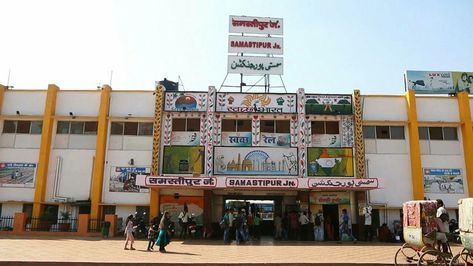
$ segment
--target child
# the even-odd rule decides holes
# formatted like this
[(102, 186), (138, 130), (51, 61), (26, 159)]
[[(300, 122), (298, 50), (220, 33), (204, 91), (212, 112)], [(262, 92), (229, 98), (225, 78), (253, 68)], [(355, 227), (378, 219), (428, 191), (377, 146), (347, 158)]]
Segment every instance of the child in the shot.
[(156, 238), (158, 230), (157, 225), (154, 224), (150, 226), (148, 232), (148, 239), (149, 241), (147, 251), (152, 251), (153, 249), (155, 241), (156, 243)]

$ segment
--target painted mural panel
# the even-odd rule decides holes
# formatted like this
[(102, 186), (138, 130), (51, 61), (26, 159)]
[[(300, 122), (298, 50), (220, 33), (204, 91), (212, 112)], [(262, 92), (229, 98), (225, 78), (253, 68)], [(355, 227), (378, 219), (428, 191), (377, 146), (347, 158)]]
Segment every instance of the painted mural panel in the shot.
[(313, 95), (307, 94), (306, 97), (305, 108), (306, 114), (324, 114), (335, 115), (352, 114), (352, 100), (351, 95)]
[(235, 93), (217, 93), (217, 99), (216, 112), (257, 113), (296, 113), (296, 94), (257, 94)]
[(221, 142), (223, 146), (251, 146), (252, 142), (252, 132), (223, 132), (221, 133), (222, 137)]
[(311, 147), (307, 149), (307, 154), (308, 176), (354, 176), (353, 156), (353, 152), (352, 148), (327, 148)]
[(189, 212), (195, 220), (196, 224), (201, 225), (203, 224), (203, 215), (204, 201), (203, 197), (195, 196), (181, 196), (177, 198), (173, 196), (160, 196), (160, 208), (161, 212), (168, 211), (171, 215), (171, 219), (178, 227), (178, 218), (179, 214), (183, 211), (185, 205), (187, 205)]
[(341, 147), (341, 139), (339, 134), (315, 134), (311, 136), (311, 143), (313, 147)]
[(9, 162), (0, 162), (0, 187), (24, 187), (33, 188), (34, 186), (35, 179), (36, 163), (31, 163)]
[(200, 144), (200, 132), (194, 132), (178, 131), (174, 131), (176, 132), (171, 132), (171, 145), (195, 146), (199, 146)]
[(149, 174), (151, 171), (150, 167), (111, 167), (111, 170), (109, 184), (109, 192), (140, 192), (145, 193), (149, 192), (149, 188), (144, 187), (136, 185), (136, 176), (142, 174)]
[(202, 174), (204, 171), (204, 147), (200, 146), (165, 146), (163, 153), (163, 174)]
[(191, 111), (195, 112), (196, 111), (203, 112), (207, 110), (207, 93), (187, 92), (165, 92), (165, 104), (164, 111)]
[(298, 174), (297, 163), (297, 148), (273, 148), (253, 147), (249, 148), (237, 147), (215, 147), (214, 152), (214, 173), (217, 175), (260, 175), (283, 176), (294, 176)]
[(448, 169), (428, 168), (424, 168), (424, 189), (425, 193), (451, 194), (464, 194), (464, 183), (463, 178), (461, 173), (461, 169)]
[(281, 147), (289, 147), (291, 143), (290, 142), (290, 133), (261, 133), (261, 136), (259, 146)]

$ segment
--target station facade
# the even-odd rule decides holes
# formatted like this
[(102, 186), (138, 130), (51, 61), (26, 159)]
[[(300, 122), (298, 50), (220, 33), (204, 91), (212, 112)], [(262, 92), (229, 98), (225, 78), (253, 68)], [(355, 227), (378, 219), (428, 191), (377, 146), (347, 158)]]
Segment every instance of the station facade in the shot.
[(71, 212), (73, 216), (89, 212), (92, 218), (101, 219), (106, 214), (114, 214), (122, 218), (135, 213), (151, 218), (168, 209), (176, 217), (185, 204), (195, 216), (198, 224), (217, 223), (229, 201), (273, 201), (273, 213), (281, 215), (289, 211), (322, 211), (336, 221), (342, 209), (347, 209), (351, 215), (353, 224), (363, 225), (362, 207), (373, 206), (374, 225), (385, 223), (391, 227), (400, 220), (402, 203), (411, 199), (442, 198), (454, 218), (458, 199), (473, 195), (473, 142), (471, 100), (465, 92), (452, 96), (416, 96), (413, 90), (403, 95), (361, 95), (357, 89), (351, 94), (317, 94), (300, 89), (291, 94), (217, 92), (214, 87), (198, 92), (165, 91), (162, 86), (150, 91), (118, 91), (106, 86), (99, 90), (60, 90), (56, 85), (49, 85), (47, 90), (9, 90), (2, 86), (0, 90), (0, 192), (1, 216), (11, 216), (17, 212), (24, 212), (33, 217), (40, 217), (47, 209), (59, 215), (61, 211)]

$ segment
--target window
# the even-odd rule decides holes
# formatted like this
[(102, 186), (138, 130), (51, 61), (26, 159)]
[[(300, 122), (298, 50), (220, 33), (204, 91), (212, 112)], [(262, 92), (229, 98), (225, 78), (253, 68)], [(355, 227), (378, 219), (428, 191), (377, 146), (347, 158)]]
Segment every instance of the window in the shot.
[(17, 129), (16, 133), (23, 134), (28, 134), (30, 133), (31, 121), (18, 121), (17, 124)]
[(3, 126), (3, 133), (16, 133), (16, 127), (17, 121), (5, 120)]
[(224, 119), (222, 121), (222, 132), (251, 132), (251, 120), (246, 119), (246, 120), (225, 119)]
[(131, 135), (136, 136), (138, 131), (138, 122), (126, 122), (124, 126), (124, 135)]
[(111, 125), (111, 135), (123, 135), (124, 126), (124, 122), (112, 122)]
[(390, 137), (389, 130), (389, 126), (376, 126), (376, 138), (379, 139), (389, 139)]
[(288, 120), (261, 120), (260, 124), (261, 130), (260, 128), (260, 132), (267, 133), (290, 133), (290, 121)]
[(458, 140), (458, 135), (457, 128), (455, 127), (419, 127), (419, 139), (424, 140)]
[(240, 132), (251, 132), (252, 130), (252, 121), (250, 120), (236, 120), (237, 124), (237, 131)]
[(404, 127), (402, 126), (390, 126), (391, 138), (392, 139), (405, 139), (405, 134)]
[(311, 121), (311, 130), (312, 134), (339, 134), (339, 122), (337, 121)]
[(364, 126), (363, 129), (363, 137), (367, 139), (375, 139), (375, 126)]
[(69, 134), (70, 124), (70, 122), (68, 121), (59, 121), (57, 122), (57, 126), (56, 133), (59, 134)]
[(276, 133), (290, 133), (290, 121), (288, 120), (277, 120), (276, 123)]
[(192, 131), (190, 132), (200, 131), (200, 119), (198, 118), (193, 118), (185, 119), (187, 118), (182, 119), (178, 118), (173, 118), (172, 126), (172, 130), (175, 131)]
[(84, 125), (84, 134), (92, 134), (96, 135), (97, 133), (98, 123), (95, 121), (91, 122), (85, 122)]
[(84, 122), (77, 122), (73, 121), (75, 122), (71, 122), (70, 133), (71, 134), (83, 134), (84, 126)]
[(139, 123), (139, 130), (138, 135), (143, 136), (149, 136), (153, 135), (153, 123), (147, 123), (141, 122), (143, 123)]
[(275, 125), (274, 120), (261, 120), (260, 125), (260, 132), (270, 133), (274, 133), (275, 129)]

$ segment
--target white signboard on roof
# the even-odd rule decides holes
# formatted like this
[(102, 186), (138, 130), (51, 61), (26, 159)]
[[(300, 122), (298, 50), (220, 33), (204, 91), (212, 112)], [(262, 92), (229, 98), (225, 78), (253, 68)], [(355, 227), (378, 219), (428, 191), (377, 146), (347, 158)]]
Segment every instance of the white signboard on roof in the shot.
[(227, 69), (228, 73), (239, 73), (247, 75), (258, 75), (262, 74), (279, 75), (283, 74), (283, 57), (276, 57), (238, 56), (234, 56), (228, 55), (228, 65)]
[(279, 35), (283, 35), (283, 19), (281, 18), (256, 17), (241, 16), (229, 16), (229, 33), (243, 33), (262, 34)]
[(229, 53), (239, 53), (262, 54), (266, 54), (283, 55), (283, 38), (264, 37), (244, 36), (234, 35), (230, 35), (228, 41)]

